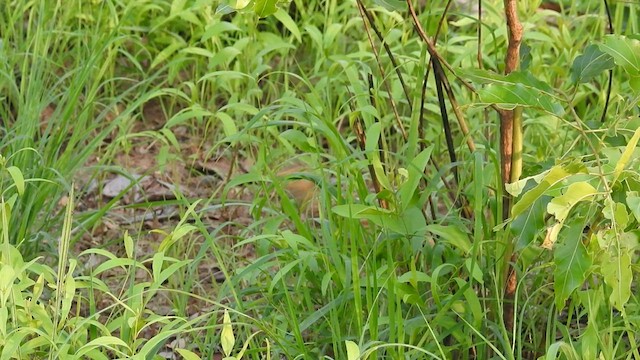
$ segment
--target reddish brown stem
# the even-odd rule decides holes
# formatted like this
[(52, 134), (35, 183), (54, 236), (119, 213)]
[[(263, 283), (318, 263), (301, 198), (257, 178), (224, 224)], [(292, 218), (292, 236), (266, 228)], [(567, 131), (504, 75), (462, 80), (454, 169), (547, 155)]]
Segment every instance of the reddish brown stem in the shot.
[[(518, 18), (517, 11), (517, 0), (504, 0), (505, 14), (507, 24), (508, 36), (508, 46), (505, 61), (505, 74), (508, 74), (518, 69), (520, 55), (519, 51), (522, 39), (523, 28)], [(503, 185), (512, 181), (513, 134), (514, 130), (521, 131), (514, 128), (514, 120), (515, 116), (519, 116), (515, 110), (504, 110), (500, 112), (500, 137), (502, 177)], [(517, 257), (512, 248), (512, 244), (508, 244), (508, 249), (505, 255), (507, 259), (504, 301), (504, 322), (505, 326), (510, 333), (514, 327), (514, 302), (517, 285), (517, 279), (515, 270), (513, 264)], [(503, 200), (503, 221), (507, 218), (510, 212), (511, 204), (511, 197), (504, 191), (505, 196)]]

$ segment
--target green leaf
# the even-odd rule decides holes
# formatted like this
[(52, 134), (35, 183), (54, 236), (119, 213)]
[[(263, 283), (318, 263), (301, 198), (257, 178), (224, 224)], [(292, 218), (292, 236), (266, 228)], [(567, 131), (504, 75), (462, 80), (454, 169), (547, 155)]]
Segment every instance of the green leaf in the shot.
[(402, 210), (406, 209), (410, 203), (419, 184), (426, 166), (430, 158), (433, 147), (433, 145), (424, 150), (413, 159), (408, 169), (408, 180), (402, 184), (399, 190), (399, 197), (401, 202)]
[(587, 276), (592, 263), (591, 258), (582, 242), (582, 235), (583, 227), (579, 222), (575, 222), (565, 232), (564, 240), (559, 243), (554, 252), (554, 261), (555, 265), (554, 276), (554, 289), (556, 306), (559, 310), (564, 307), (566, 301), (573, 291), (583, 284)]
[(554, 166), (542, 179), (536, 187), (525, 193), (522, 197), (512, 208), (512, 212), (511, 216), (514, 218), (523, 213), (528, 208), (541, 196), (550, 188), (554, 185), (572, 175), (572, 173), (567, 171), (566, 169), (561, 166)]
[(18, 194), (22, 196), (24, 194), (25, 188), (25, 184), (24, 177), (21, 171), (18, 167), (14, 166), (11, 166), (6, 169), (9, 173), (16, 187)]
[(201, 359), (198, 355), (191, 351), (184, 349), (178, 348), (174, 349), (181, 355), (184, 360), (201, 360)]
[(290, 31), (293, 36), (300, 42), (301, 40), (301, 33), (298, 26), (288, 13), (281, 8), (280, 8), (274, 13), (274, 17), (284, 25), (286, 29)]
[(280, 1), (277, 0), (255, 0), (254, 10), (259, 17), (266, 17), (275, 13), (277, 10), (276, 4)]
[(631, 191), (626, 193), (627, 198), (626, 199), (627, 204), (631, 212), (634, 216), (636, 219), (636, 221), (640, 223), (640, 196), (638, 192), (636, 191)]
[(347, 359), (350, 360), (356, 360), (360, 358), (360, 350), (358, 346), (355, 342), (347, 340), (345, 342), (347, 353)]
[(416, 207), (410, 207), (400, 214), (395, 213), (385, 209), (372, 206), (368, 206), (360, 204), (346, 204), (336, 206), (332, 208), (333, 212), (340, 216), (352, 219), (365, 219), (370, 221), (376, 225), (395, 232), (402, 235), (409, 236), (413, 236), (422, 233), (425, 229), (426, 225), (426, 221), (420, 209)]
[(631, 285), (632, 279), (631, 262), (630, 255), (626, 252), (615, 254), (605, 253), (605, 254), (601, 268), (605, 283), (612, 289), (609, 299), (613, 306), (622, 311), (625, 305), (628, 301), (631, 295)]
[(382, 134), (382, 126), (380, 122), (375, 122), (366, 130), (365, 147), (366, 155), (373, 167), (376, 176), (381, 185), (385, 189), (391, 189), (391, 186), (385, 172), (384, 167), (380, 159), (379, 150), (379, 140)]
[(234, 5), (232, 6), (235, 10), (239, 10), (243, 9), (248, 6), (251, 1), (252, 0), (236, 0)]
[(483, 89), (479, 91), (479, 95), (482, 102), (489, 104), (495, 104), (498, 108), (506, 110), (512, 110), (519, 106), (539, 108), (551, 114), (559, 117), (563, 115), (564, 109), (551, 97), (541, 92), (537, 89), (520, 83), (510, 85), (490, 84)]
[(618, 162), (615, 167), (614, 172), (614, 178), (613, 182), (615, 182), (626, 166), (631, 159), (637, 145), (640, 140), (640, 126), (635, 132), (631, 139), (627, 145)]
[(228, 310), (225, 309), (223, 319), (223, 323), (221, 335), (221, 346), (226, 357), (230, 356), (232, 350), (235, 344), (235, 338)]
[(541, 231), (545, 226), (544, 218), (546, 214), (546, 206), (549, 200), (549, 196), (544, 196), (535, 200), (532, 205), (521, 214), (514, 218), (510, 226), (510, 230), (514, 237), (516, 245), (516, 250), (520, 251), (533, 242)]
[(588, 82), (596, 76), (607, 70), (612, 68), (615, 64), (613, 58), (609, 55), (599, 50), (598, 45), (589, 45), (585, 50), (583, 55), (578, 56), (574, 61), (571, 70), (571, 78), (574, 83), (584, 83)]
[(185, 3), (186, 5), (186, 0), (174, 0), (171, 5), (170, 12), (170, 16), (175, 16), (184, 9)]
[(636, 92), (640, 91), (640, 41), (630, 38), (618, 35), (607, 35), (604, 40), (603, 44), (600, 45), (601, 50), (607, 53), (613, 57), (616, 64), (622, 67), (627, 72), (630, 77), (630, 84)]
[(129, 234), (128, 235), (128, 230), (125, 230), (123, 240), (125, 248), (126, 254), (129, 259), (133, 259), (134, 245), (133, 240)]
[(551, 200), (547, 207), (547, 212), (552, 215), (554, 215), (559, 222), (563, 222), (572, 208), (579, 202), (584, 200), (598, 193), (597, 191), (593, 186), (588, 183), (583, 181), (570, 184), (565, 193)]
[(446, 226), (437, 224), (432, 224), (425, 227), (427, 231), (440, 237), (444, 241), (460, 249), (467, 255), (470, 251), (472, 246), (468, 235), (458, 227), (451, 225)]
[(556, 116), (561, 116), (565, 113), (563, 107), (559, 104), (562, 100), (553, 94), (553, 89), (547, 84), (535, 78), (530, 72), (526, 71), (514, 72), (507, 75), (498, 74), (483, 70), (474, 69), (460, 72), (472, 81), (485, 85), (487, 85), (479, 91), (480, 98), (483, 103), (494, 104), (500, 108), (511, 110), (518, 106), (532, 107), (538, 108)]
[(624, 204), (615, 202), (611, 199), (607, 199), (605, 207), (603, 209), (603, 213), (604, 217), (610, 220), (616, 224), (616, 228), (621, 231), (626, 227), (630, 219), (628, 214), (626, 210), (626, 206)]

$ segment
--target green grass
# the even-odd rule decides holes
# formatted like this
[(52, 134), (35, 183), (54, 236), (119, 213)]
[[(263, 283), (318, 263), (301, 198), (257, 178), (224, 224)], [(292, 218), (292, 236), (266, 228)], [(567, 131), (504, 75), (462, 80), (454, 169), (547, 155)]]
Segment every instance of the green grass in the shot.
[[(450, 102), (446, 102), (457, 161), (451, 164), (432, 70), (427, 80), (422, 121), (422, 86), (430, 59), (407, 14), (366, 3), (393, 56), (393, 62), (372, 30), (370, 34), (378, 55), (376, 59), (355, 2), (294, 0), (274, 15), (260, 19), (250, 10), (227, 14), (218, 11), (218, 1), (73, 1), (49, 3), (17, 0), (0, 13), (0, 170), (2, 255), (0, 259), (0, 359), (154, 358), (171, 351), (187, 359), (208, 359), (223, 353), (237, 358), (348, 359), (537, 359), (639, 358), (636, 339), (640, 309), (635, 295), (640, 215), (638, 85), (639, 74), (624, 66), (624, 53), (607, 64), (606, 55), (627, 45), (636, 46), (638, 3), (611, 3), (614, 37), (607, 37), (606, 9), (599, 3), (562, 1), (563, 14), (538, 11), (536, 0), (519, 7), (530, 57), (526, 70), (540, 82), (515, 81), (550, 95), (564, 112), (555, 115), (523, 100), (511, 104), (508, 91), (518, 88), (501, 77), (507, 40), (501, 1), (484, 1), (480, 44), (475, 15), (451, 8), (435, 46), (456, 74), (480, 89), (475, 94), (445, 70), (477, 150), (470, 152)], [(523, 180), (510, 220), (502, 221), (498, 116), (488, 103), (524, 106)], [(135, 157), (143, 149), (156, 157), (154, 165), (143, 170), (152, 177), (169, 176), (175, 199), (130, 201), (126, 191), (113, 199), (101, 198), (99, 189), (112, 173), (134, 173), (121, 165), (121, 156)], [(504, 297), (508, 248), (516, 252), (515, 328), (506, 327), (502, 310), (511, 303)], [(196, 190), (197, 180), (205, 178), (196, 164), (220, 158), (233, 166), (237, 174)], [(580, 68), (573, 62), (593, 44), (599, 45), (592, 77), (582, 83), (570, 80)], [(179, 214), (171, 220), (130, 224), (113, 220), (169, 207)], [(432, 37), (444, 12), (444, 4), (431, 4), (418, 13), (423, 27)], [(289, 190), (300, 178), (315, 183), (312, 205), (304, 204)], [(613, 76), (610, 104), (605, 121), (601, 121), (611, 67)], [(163, 115), (148, 115), (142, 110), (153, 102)], [(476, 73), (480, 45), (484, 74)], [(213, 273), (219, 270), (225, 279), (216, 282)], [(557, 238), (548, 237), (555, 224)], [(551, 251), (542, 245), (555, 240)]]

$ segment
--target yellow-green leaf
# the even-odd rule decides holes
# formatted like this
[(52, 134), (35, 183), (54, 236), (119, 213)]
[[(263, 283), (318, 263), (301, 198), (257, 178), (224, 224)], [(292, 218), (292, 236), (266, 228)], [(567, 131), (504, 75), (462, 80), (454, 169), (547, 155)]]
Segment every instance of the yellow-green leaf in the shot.
[(181, 355), (183, 359), (188, 360), (201, 360), (201, 359), (198, 355), (191, 351), (185, 349), (181, 349), (179, 348), (175, 350)]
[(228, 310), (225, 310), (223, 318), (223, 323), (221, 335), (221, 343), (224, 354), (228, 357), (231, 353), (235, 344), (235, 338)]
[(579, 202), (595, 195), (597, 191), (593, 186), (586, 182), (575, 182), (577, 183), (572, 183), (564, 194), (553, 199), (551, 201), (547, 206), (547, 212), (552, 215), (554, 215), (559, 222), (563, 222), (566, 218), (570, 210)]
[(347, 353), (347, 359), (350, 360), (356, 360), (360, 358), (360, 350), (358, 346), (355, 342), (347, 340), (345, 342)]
[(629, 142), (615, 167), (614, 172), (614, 178), (613, 182), (615, 182), (626, 166), (630, 160), (637, 145), (640, 139), (640, 128), (638, 128)]
[(619, 310), (623, 310), (624, 306), (628, 301), (631, 295), (631, 284), (633, 276), (632, 276), (630, 255), (626, 252), (621, 252), (623, 253), (606, 256), (601, 265), (601, 269), (605, 282), (612, 290), (609, 299), (612, 305)]
[(7, 169), (16, 187), (17, 191), (19, 195), (23, 195), (25, 190), (25, 183), (23, 175), (21, 171), (18, 167), (14, 166), (11, 166), (7, 168)]

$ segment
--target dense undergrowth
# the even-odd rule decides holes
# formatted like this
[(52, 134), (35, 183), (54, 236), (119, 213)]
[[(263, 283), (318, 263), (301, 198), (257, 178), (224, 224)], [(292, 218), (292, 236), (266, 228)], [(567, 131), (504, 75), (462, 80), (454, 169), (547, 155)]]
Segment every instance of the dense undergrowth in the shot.
[[(0, 18), (0, 170), (2, 250), (0, 274), (0, 359), (222, 358), (441, 359), (596, 359), (639, 358), (640, 303), (636, 295), (640, 212), (640, 71), (639, 4), (632, 2), (559, 2), (559, 11), (541, 9), (538, 1), (524, 1), (517, 7), (524, 30), (519, 71), (503, 76), (507, 38), (502, 1), (483, 1), (481, 14), (463, 2), (414, 2), (417, 18), (437, 50), (443, 70), (432, 68), (431, 53), (417, 32), (405, 1), (293, 1), (270, 8), (271, 1), (229, 3), (210, 1), (14, 1), (4, 1)], [(157, 151), (154, 172), (169, 172), (173, 163), (190, 164), (202, 159), (225, 158), (238, 170), (218, 181), (207, 197), (192, 197), (179, 186), (187, 180), (175, 176), (174, 199), (135, 203), (138, 208), (178, 207), (179, 217), (169, 230), (152, 229), (160, 237), (151, 254), (139, 252), (140, 237), (120, 228), (117, 242), (100, 238), (106, 245), (81, 246), (120, 204), (133, 185), (93, 208), (81, 204), (96, 196), (93, 187), (111, 173), (128, 173), (115, 160), (142, 139)], [(514, 109), (522, 113), (522, 174), (502, 186), (499, 113)], [(239, 214), (213, 223), (208, 213), (232, 208)], [(161, 108), (162, 123), (144, 114), (149, 103)], [(202, 274), (214, 265), (221, 271), (222, 282)], [(505, 296), (508, 279), (515, 279), (515, 296)]]

